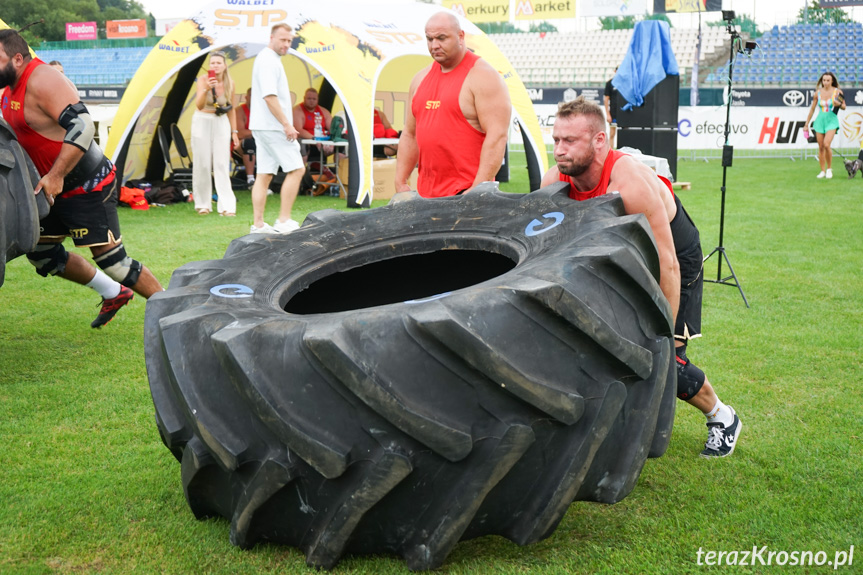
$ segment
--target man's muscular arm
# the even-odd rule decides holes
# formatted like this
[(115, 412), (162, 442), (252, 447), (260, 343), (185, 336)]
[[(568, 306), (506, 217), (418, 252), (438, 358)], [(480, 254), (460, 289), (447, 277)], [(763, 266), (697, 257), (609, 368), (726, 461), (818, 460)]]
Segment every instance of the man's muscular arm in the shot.
[(60, 119), (67, 107), (80, 103), (77, 90), (70, 81), (56, 70), (48, 66), (39, 66), (29, 78), (25, 102), (25, 120), (35, 131), (49, 139), (65, 142), (50, 171), (42, 177), (36, 187), (35, 192), (44, 191), (49, 203), (62, 192), (64, 178), (78, 162), (87, 149), (82, 147), (83, 142), (78, 142), (78, 145), (64, 141), (67, 137), (67, 129), (60, 125)]
[(483, 61), (477, 63), (470, 75), (470, 88), (473, 94), (475, 110), (480, 128), (486, 134), (480, 156), (480, 160), (473, 186), (486, 181), (493, 181), (501, 166), (505, 152), (512, 111), (508, 90), (498, 71)]
[(660, 267), (660, 287), (671, 307), (673, 319), (676, 322), (680, 293), (680, 271), (670, 226), (668, 212), (663, 197), (670, 192), (651, 170), (636, 160), (625, 157), (616, 162), (608, 188), (609, 192), (618, 191), (624, 203), (627, 214), (643, 213), (647, 218), (657, 244)]

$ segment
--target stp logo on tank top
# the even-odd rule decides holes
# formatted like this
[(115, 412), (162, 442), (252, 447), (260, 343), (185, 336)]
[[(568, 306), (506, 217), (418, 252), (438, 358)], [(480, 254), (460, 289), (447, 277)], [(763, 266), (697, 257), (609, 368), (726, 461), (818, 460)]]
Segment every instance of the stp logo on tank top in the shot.
[(434, 101), (430, 100), (426, 102), (425, 109), (430, 110), (437, 109), (440, 107), (441, 103), (440, 101)]

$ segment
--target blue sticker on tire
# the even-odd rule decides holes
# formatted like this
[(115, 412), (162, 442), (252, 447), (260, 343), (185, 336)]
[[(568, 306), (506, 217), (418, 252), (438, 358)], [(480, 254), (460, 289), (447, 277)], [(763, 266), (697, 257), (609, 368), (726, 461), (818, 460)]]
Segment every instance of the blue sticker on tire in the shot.
[[(547, 219), (544, 222), (537, 219), (532, 220), (525, 229), (525, 235), (529, 237), (536, 236), (546, 232), (560, 225), (564, 219), (564, 214), (560, 212), (550, 212), (543, 215), (542, 217)], [(549, 220), (553, 220), (550, 224)]]
[(250, 298), (254, 292), (250, 287), (239, 284), (225, 284), (221, 285), (215, 286), (210, 289), (211, 294), (218, 297), (229, 298)]

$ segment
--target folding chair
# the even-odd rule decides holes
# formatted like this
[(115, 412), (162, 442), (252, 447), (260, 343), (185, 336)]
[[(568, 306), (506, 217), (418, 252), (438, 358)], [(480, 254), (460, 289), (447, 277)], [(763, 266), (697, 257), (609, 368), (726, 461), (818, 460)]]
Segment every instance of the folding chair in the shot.
[[(157, 128), (157, 134), (159, 142), (166, 168), (169, 174), (169, 180), (176, 186), (182, 189), (190, 189), (192, 186), (192, 171), (191, 167), (186, 167), (181, 158), (182, 167), (177, 168), (173, 166), (170, 155), (170, 144), (166, 137), (163, 127), (160, 124)], [(183, 141), (182, 145), (185, 150), (185, 142)], [(179, 143), (175, 139), (175, 144)], [(178, 145), (178, 153), (180, 152)]]
[(172, 123), (170, 126), (171, 134), (175, 147), (180, 157), (183, 169), (187, 167), (184, 160), (188, 160), (188, 168), (191, 169), (192, 163), (184, 137), (176, 123)]

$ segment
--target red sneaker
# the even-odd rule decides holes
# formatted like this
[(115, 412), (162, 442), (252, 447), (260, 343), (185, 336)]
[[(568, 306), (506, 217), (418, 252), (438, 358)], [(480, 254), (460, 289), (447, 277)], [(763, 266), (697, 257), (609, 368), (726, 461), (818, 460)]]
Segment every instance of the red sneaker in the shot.
[(129, 288), (122, 285), (119, 294), (113, 298), (109, 299), (103, 298), (100, 311), (96, 319), (91, 324), (91, 328), (100, 328), (112, 320), (114, 316), (119, 310), (123, 306), (133, 299), (135, 293)]

